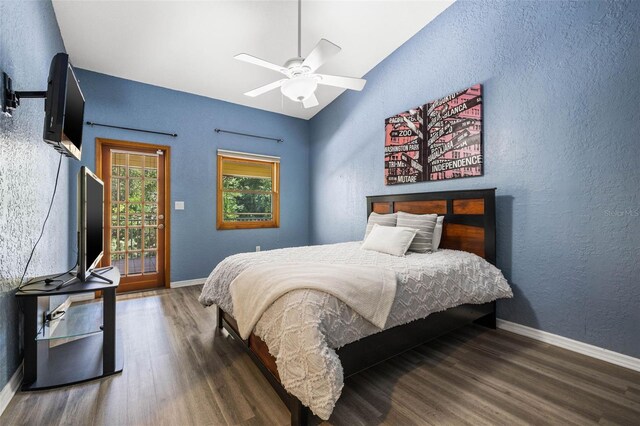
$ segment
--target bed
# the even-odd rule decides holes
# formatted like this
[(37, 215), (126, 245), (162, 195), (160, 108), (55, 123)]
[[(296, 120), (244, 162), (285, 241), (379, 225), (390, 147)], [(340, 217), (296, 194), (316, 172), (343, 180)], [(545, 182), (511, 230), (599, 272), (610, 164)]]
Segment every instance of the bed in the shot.
[[(239, 254), (226, 259), (216, 267), (205, 284), (199, 300), (204, 305), (218, 305), (218, 328), (224, 329), (239, 342), (290, 410), (292, 426), (306, 424), (310, 409), (321, 418), (328, 418), (341, 391), (344, 379), (387, 359), (472, 322), (495, 329), (495, 299), (511, 296), (511, 291), (500, 271), (495, 268), (495, 189), (474, 190), (374, 196), (367, 197), (367, 217), (371, 212), (388, 213), (401, 211), (417, 214), (436, 213), (446, 217), (439, 251), (429, 254), (412, 254), (402, 258), (361, 250), (358, 242), (275, 250), (268, 252)], [(265, 312), (247, 340), (240, 337), (228, 291), (229, 283), (244, 269), (262, 262), (293, 262), (310, 260), (317, 262), (374, 265), (393, 269), (399, 277), (399, 289), (385, 329), (378, 330), (330, 295), (312, 290), (295, 290), (281, 297)]]

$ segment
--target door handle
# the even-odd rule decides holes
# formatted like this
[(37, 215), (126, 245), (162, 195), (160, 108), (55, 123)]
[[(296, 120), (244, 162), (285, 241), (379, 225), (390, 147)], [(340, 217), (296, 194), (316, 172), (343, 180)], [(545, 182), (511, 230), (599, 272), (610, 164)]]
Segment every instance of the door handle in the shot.
[(159, 224), (158, 227), (158, 229), (164, 229), (164, 224)]
[(158, 219), (161, 220), (165, 219), (164, 218), (164, 215), (160, 214), (159, 216), (158, 214)]

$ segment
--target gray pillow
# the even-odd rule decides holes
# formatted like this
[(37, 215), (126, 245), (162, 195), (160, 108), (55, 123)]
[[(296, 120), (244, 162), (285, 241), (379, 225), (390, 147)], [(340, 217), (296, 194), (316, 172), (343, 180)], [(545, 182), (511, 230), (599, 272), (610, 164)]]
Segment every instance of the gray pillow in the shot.
[(380, 214), (373, 212), (369, 216), (365, 234), (364, 239), (366, 239), (372, 229), (374, 224), (379, 224), (377, 225), (384, 226), (395, 227), (397, 220), (397, 213), (389, 214)]
[(429, 214), (419, 215), (402, 212), (397, 212), (397, 226), (401, 227), (405, 227), (419, 229), (409, 248), (409, 251), (424, 253), (428, 251), (432, 251), (433, 234), (437, 223), (437, 214)]

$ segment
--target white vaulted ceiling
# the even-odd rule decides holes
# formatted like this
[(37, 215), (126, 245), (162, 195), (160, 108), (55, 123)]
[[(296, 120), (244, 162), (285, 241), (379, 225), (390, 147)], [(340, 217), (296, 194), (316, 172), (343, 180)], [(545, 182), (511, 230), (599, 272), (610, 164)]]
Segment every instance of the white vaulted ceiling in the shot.
[[(282, 1), (172, 1), (52, 0), (65, 45), (74, 66), (119, 77), (306, 119), (310, 118), (342, 93), (343, 89), (321, 86), (316, 92), (320, 105), (309, 110), (285, 98), (277, 90), (256, 98), (245, 97), (242, 93), (281, 78), (279, 73), (235, 60), (233, 56), (239, 53), (248, 53), (277, 64), (282, 64), (297, 54), (297, 4), (296, 0)], [(308, 1), (302, 0), (302, 55), (308, 55), (320, 38), (325, 38), (342, 47), (342, 51), (319, 70), (323, 73), (359, 77), (363, 76), (449, 6), (454, 1)]]

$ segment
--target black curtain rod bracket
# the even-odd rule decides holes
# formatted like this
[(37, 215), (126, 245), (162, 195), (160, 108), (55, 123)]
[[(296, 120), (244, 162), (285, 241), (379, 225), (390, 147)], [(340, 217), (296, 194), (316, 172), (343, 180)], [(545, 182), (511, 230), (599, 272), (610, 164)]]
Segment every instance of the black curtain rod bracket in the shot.
[(257, 135), (240, 132), (232, 131), (217, 128), (213, 130), (217, 133), (224, 133), (242, 136), (261, 139), (277, 141), (275, 142), (280, 143), (284, 142), (284, 139)]
[(176, 133), (172, 133), (156, 131), (140, 129), (104, 124), (87, 121), (86, 124), (93, 127), (94, 126), (104, 127), (118, 129), (140, 132), (168, 136), (172, 137), (176, 137), (179, 135)]

